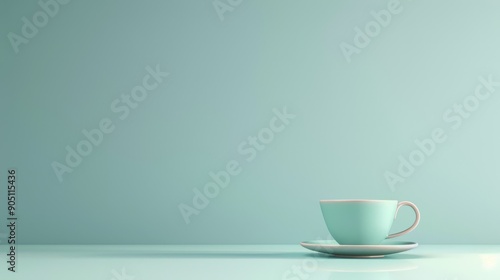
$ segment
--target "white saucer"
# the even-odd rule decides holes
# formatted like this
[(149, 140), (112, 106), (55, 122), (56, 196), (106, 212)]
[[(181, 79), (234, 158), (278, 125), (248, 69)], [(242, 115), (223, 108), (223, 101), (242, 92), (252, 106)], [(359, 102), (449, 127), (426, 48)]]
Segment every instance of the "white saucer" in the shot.
[(304, 247), (310, 250), (322, 253), (333, 255), (337, 257), (358, 258), (376, 258), (391, 254), (403, 252), (417, 247), (419, 243), (411, 242), (385, 241), (379, 245), (340, 245), (332, 240), (317, 240), (313, 241), (301, 242), (300, 244)]

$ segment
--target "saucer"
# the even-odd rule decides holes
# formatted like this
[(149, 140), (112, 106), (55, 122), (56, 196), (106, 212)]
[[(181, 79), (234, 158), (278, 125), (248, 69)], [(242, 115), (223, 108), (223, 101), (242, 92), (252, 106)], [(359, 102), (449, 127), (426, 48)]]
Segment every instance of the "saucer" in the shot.
[(317, 240), (313, 241), (301, 242), (301, 246), (313, 251), (332, 255), (337, 257), (352, 258), (376, 258), (383, 257), (386, 255), (403, 252), (417, 247), (419, 243), (410, 242), (386, 241), (379, 245), (340, 245), (332, 240)]

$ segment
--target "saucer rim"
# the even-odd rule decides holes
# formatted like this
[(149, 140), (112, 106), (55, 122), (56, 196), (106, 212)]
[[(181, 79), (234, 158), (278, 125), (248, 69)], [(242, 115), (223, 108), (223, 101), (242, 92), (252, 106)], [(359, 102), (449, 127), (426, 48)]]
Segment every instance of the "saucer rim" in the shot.
[[(331, 256), (338, 257), (367, 258), (367, 257), (376, 258), (382, 257), (389, 255), (400, 253), (414, 249), (418, 247), (418, 243), (409, 241), (397, 241), (392, 244), (366, 245), (349, 245), (331, 244), (332, 240), (314, 240), (310, 241), (306, 241), (299, 243), (303, 248), (320, 253), (326, 254)], [(323, 243), (310, 243), (313, 242), (317, 242), (319, 241), (323, 241)], [(328, 241), (327, 245), (324, 241)]]
[(418, 242), (406, 241), (395, 241), (401, 244), (388, 244), (366, 245), (346, 244), (316, 243), (312, 243), (310, 242), (327, 241), (329, 240), (309, 240), (311, 241), (306, 241), (300, 242), (300, 245), (304, 247), (304, 244), (313, 245), (313, 246), (332, 247), (355, 247), (362, 248), (360, 247), (367, 248), (378, 248), (385, 247), (406, 246), (411, 246), (418, 247)]

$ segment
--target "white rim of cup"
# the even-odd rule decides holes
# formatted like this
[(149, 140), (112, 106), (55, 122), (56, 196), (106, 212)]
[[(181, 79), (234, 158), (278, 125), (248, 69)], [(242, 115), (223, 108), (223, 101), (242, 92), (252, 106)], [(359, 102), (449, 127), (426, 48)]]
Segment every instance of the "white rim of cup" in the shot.
[(330, 200), (320, 200), (320, 203), (327, 203), (344, 202), (387, 202), (392, 201), (399, 202), (396, 200), (381, 200), (363, 199), (340, 199), (338, 200), (332, 199)]

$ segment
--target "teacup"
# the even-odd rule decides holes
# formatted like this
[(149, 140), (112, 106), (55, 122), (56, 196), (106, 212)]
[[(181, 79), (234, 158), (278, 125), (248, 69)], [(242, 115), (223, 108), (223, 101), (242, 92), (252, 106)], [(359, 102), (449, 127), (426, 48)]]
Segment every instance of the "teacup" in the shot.
[[(382, 243), (385, 239), (397, 237), (408, 233), (417, 227), (420, 220), (420, 213), (416, 205), (410, 202), (406, 201), (399, 202), (395, 200), (376, 200), (353, 199), (349, 200), (320, 200), (320, 205), (327, 228), (334, 239), (341, 245), (377, 245)], [(416, 215), (414, 223), (407, 229), (394, 234), (388, 235), (398, 211), (403, 206), (410, 206), (414, 211)]]

